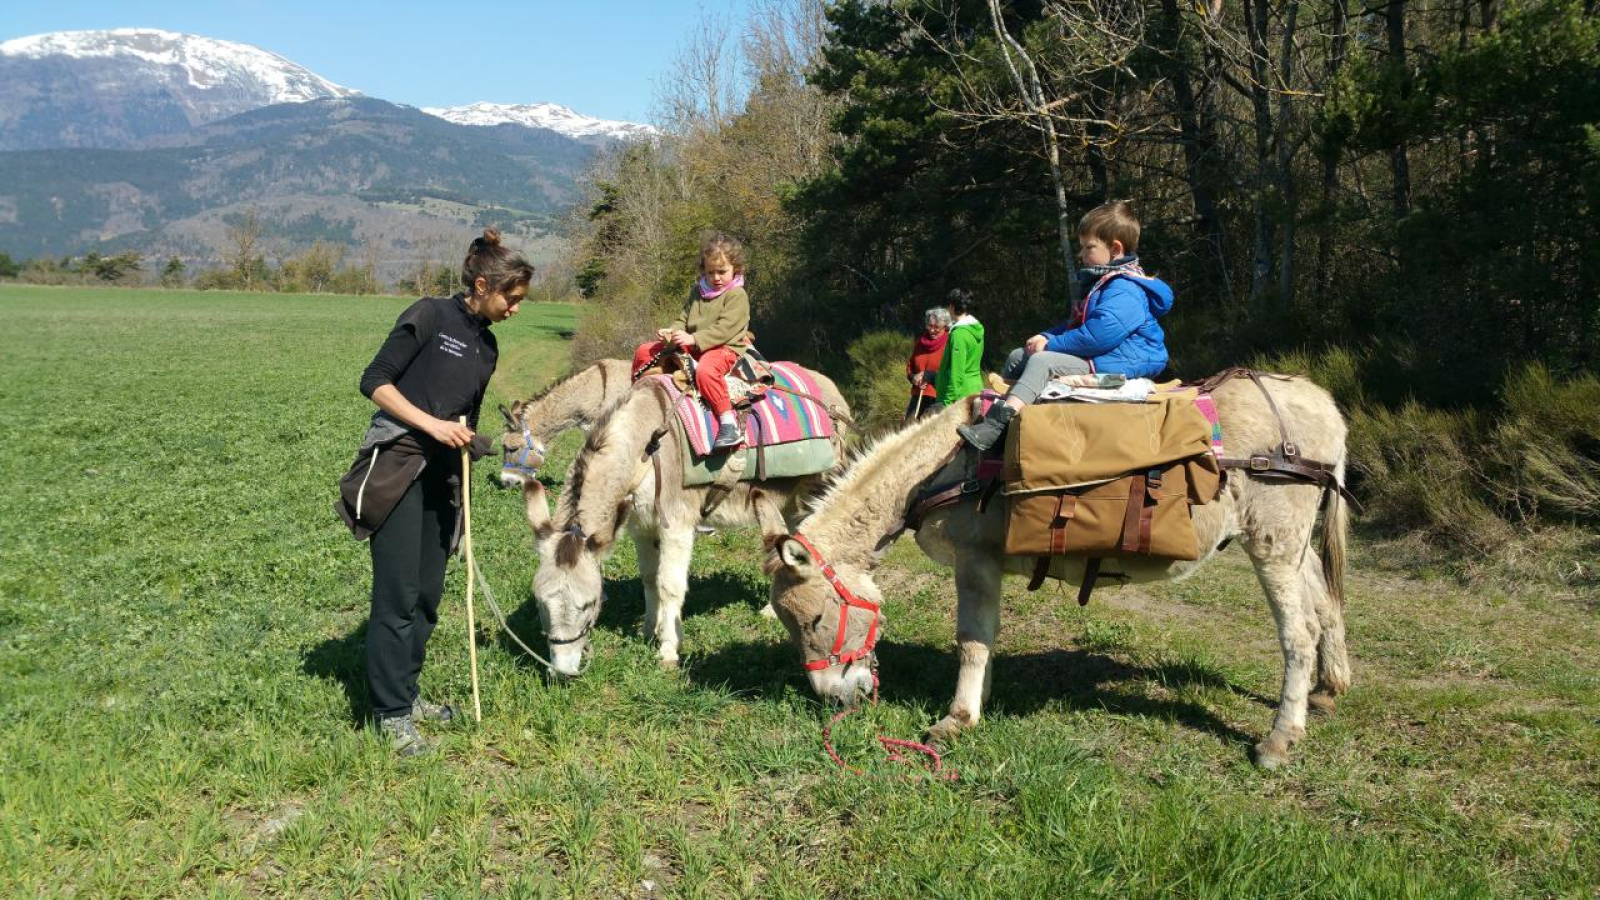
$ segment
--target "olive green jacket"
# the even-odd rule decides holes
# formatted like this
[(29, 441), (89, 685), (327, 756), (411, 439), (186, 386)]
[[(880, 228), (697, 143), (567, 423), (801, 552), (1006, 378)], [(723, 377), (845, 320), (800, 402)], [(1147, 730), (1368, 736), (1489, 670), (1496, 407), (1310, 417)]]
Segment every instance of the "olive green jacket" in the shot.
[(702, 353), (719, 346), (725, 346), (741, 355), (749, 346), (748, 332), (750, 320), (750, 308), (747, 294), (742, 287), (731, 288), (714, 299), (701, 299), (697, 285), (691, 287), (690, 294), (681, 314), (666, 327), (676, 330), (682, 330), (693, 336), (696, 348)]

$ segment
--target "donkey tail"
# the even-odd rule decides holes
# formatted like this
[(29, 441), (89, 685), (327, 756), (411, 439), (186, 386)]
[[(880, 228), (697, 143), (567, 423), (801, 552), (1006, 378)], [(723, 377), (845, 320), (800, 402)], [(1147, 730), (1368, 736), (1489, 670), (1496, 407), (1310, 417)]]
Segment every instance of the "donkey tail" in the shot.
[[(1345, 592), (1344, 579), (1349, 521), (1348, 516), (1348, 506), (1338, 490), (1329, 488), (1325, 492), (1327, 503), (1324, 515), (1320, 553), (1324, 583), (1331, 598), (1339, 609), (1343, 609)], [(1342, 460), (1335, 469), (1335, 477), (1343, 484), (1345, 468)]]

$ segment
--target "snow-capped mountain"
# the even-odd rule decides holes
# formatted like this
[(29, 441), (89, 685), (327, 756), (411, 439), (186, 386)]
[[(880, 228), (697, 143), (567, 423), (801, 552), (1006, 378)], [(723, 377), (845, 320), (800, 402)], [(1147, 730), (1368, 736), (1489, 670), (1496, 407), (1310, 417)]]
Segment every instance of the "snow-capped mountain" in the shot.
[(654, 136), (658, 131), (650, 125), (602, 119), (585, 116), (567, 107), (551, 103), (523, 104), (507, 104), (476, 102), (469, 105), (445, 108), (422, 108), (424, 112), (457, 124), (476, 126), (511, 124), (551, 130), (578, 139), (592, 139), (629, 140)]
[(41, 149), (53, 147), (122, 147), (154, 135), (173, 133), (272, 104), (359, 95), (271, 52), (246, 44), (160, 30), (130, 29), (60, 32), (13, 39), (0, 44), (0, 149)]

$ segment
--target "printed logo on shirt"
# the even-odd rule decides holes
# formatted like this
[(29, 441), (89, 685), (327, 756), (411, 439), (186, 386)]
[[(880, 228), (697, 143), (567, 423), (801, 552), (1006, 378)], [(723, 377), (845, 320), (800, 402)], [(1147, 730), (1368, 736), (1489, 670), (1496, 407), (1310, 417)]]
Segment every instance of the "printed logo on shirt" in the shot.
[(440, 350), (453, 356), (460, 358), (464, 357), (464, 352), (467, 347), (466, 343), (448, 334), (440, 333), (441, 342), (439, 346)]

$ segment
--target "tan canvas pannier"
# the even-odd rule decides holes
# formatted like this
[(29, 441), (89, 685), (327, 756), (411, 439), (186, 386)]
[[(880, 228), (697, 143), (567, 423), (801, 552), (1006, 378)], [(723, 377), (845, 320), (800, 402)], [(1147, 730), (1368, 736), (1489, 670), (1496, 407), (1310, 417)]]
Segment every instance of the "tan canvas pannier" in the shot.
[(1006, 552), (1012, 555), (1047, 556), (1082, 553), (1093, 556), (1149, 555), (1172, 559), (1197, 560), (1199, 554), (1189, 507), (1213, 501), (1221, 487), (1220, 469), (1210, 449), (1211, 425), (1195, 407), (1193, 390), (1157, 393), (1146, 404), (1053, 402), (1025, 407), (1009, 429), (1005, 467), (1008, 518)]

